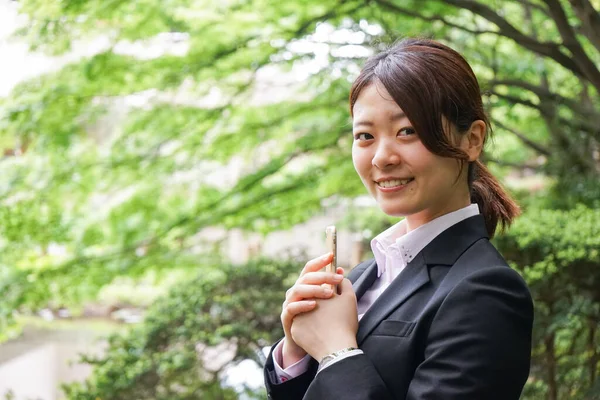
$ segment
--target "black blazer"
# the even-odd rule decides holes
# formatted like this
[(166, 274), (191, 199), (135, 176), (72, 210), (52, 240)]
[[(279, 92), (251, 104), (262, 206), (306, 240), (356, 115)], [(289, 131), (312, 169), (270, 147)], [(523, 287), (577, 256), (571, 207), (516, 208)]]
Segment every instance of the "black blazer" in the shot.
[[(521, 276), (510, 267), (489, 241), (482, 215), (478, 215), (464, 220), (446, 230), (426, 246), (406, 267), (366, 312), (359, 324), (356, 342), (365, 354), (349, 357), (331, 365), (316, 375), (317, 361), (312, 360), (307, 373), (281, 384), (276, 384), (272, 353), (268, 358), (265, 368), (265, 381), (269, 399), (280, 400), (304, 399), (309, 400), (347, 399), (366, 400), (452, 400), (457, 399), (518, 400), (529, 373), (533, 311), (531, 295)], [(377, 266), (373, 259), (357, 265), (349, 275), (358, 299), (372, 285), (376, 277)]]

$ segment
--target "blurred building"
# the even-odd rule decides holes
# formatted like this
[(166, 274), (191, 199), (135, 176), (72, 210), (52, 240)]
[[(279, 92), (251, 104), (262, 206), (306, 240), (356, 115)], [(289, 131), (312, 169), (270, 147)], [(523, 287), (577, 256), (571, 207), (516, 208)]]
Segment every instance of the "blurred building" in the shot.
[(0, 345), (0, 399), (4, 399), (6, 394), (10, 392), (15, 396), (15, 400), (59, 400), (64, 398), (58, 384), (84, 380), (91, 373), (91, 366), (77, 363), (79, 353), (93, 354), (102, 350), (104, 343), (97, 340), (98, 333), (85, 330), (59, 330), (55, 331), (32, 329), (27, 329), (19, 339)]

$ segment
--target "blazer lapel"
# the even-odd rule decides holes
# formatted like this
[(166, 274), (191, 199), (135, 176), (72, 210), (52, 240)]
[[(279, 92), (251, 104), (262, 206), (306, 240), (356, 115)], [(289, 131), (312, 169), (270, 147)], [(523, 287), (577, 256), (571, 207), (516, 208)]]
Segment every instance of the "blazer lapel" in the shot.
[(427, 266), (422, 255), (417, 255), (390, 284), (371, 306), (359, 322), (359, 326), (357, 334), (357, 342), (359, 346), (378, 324), (410, 297), (414, 293), (430, 280)]
[(373, 284), (377, 277), (377, 265), (374, 259), (368, 264), (367, 264), (362, 273), (358, 277), (352, 285), (358, 302), (363, 295)]

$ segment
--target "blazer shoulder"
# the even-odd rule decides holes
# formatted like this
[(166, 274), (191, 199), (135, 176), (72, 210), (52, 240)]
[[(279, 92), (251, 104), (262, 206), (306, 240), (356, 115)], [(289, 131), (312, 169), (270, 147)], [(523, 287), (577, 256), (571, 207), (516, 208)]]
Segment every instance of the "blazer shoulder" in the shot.
[(481, 239), (475, 243), (463, 253), (452, 267), (447, 275), (446, 280), (450, 279), (453, 284), (458, 284), (462, 281), (466, 280), (471, 281), (474, 279), (492, 282), (498, 285), (504, 285), (506, 284), (529, 291), (526, 283), (522, 276), (515, 270), (508, 265), (507, 261), (503, 257), (488, 239)]

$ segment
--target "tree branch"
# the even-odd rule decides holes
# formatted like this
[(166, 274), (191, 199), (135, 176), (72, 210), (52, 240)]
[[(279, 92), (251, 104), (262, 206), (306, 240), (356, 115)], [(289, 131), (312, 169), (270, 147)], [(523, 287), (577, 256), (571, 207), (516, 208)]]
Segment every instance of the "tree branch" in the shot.
[(323, 14), (316, 16), (305, 21), (293, 32), (293, 37), (296, 38), (302, 36), (313, 23), (330, 19), (340, 15), (348, 15), (364, 7), (364, 4), (357, 3), (347, 9), (340, 9), (347, 3), (343, 0), (338, 0), (336, 6), (331, 8)]
[(529, 91), (533, 93), (541, 99), (549, 100), (559, 104), (565, 105), (579, 114), (582, 118), (591, 122), (590, 127), (600, 127), (600, 116), (596, 110), (588, 107), (582, 102), (571, 99), (550, 91), (548, 88), (532, 84), (528, 82), (516, 79), (501, 79), (489, 81), (489, 84), (493, 86), (503, 85), (507, 86), (518, 87)]
[(539, 105), (532, 102), (515, 96), (503, 94), (493, 90), (490, 90), (490, 94), (494, 95), (507, 101), (514, 104), (520, 104), (530, 108), (535, 109), (542, 113), (544, 112), (543, 108)]
[(530, 2), (532, 1), (522, 0), (513, 0), (511, 1), (520, 5), (524, 5), (529, 8), (533, 10), (534, 9), (539, 11), (546, 15), (546, 16), (551, 17), (548, 9), (545, 7), (541, 5)]
[(523, 143), (537, 152), (545, 156), (549, 157), (551, 156), (551, 152), (540, 144), (536, 143), (530, 139), (524, 134), (514, 128), (510, 128), (503, 123), (496, 119), (492, 119), (493, 123), (502, 129), (506, 131), (511, 133), (520, 139)]
[(592, 60), (588, 56), (578, 40), (574, 31), (568, 21), (566, 14), (559, 1), (560, 0), (544, 0), (548, 5), (550, 12), (565, 45), (573, 55), (574, 62), (580, 67), (581, 71), (589, 82), (593, 84), (600, 93), (600, 71)]
[[(558, 120), (560, 124), (570, 125), (563, 120), (559, 114), (559, 109), (560, 101), (553, 100), (552, 96), (547, 97), (543, 97), (544, 94), (551, 93), (548, 72), (543, 63), (542, 64), (541, 76), (538, 97), (542, 108), (541, 115), (545, 123), (547, 128), (557, 147), (562, 148), (569, 159), (561, 159), (560, 162), (570, 167), (577, 166), (580, 171), (588, 171), (594, 169), (592, 164), (588, 161), (590, 152), (586, 153), (585, 148), (577, 147), (573, 146), (572, 135), (560, 125), (555, 122)], [(533, 19), (530, 6), (525, 5), (525, 17), (531, 28), (534, 38), (538, 39), (538, 34)], [(592, 110), (593, 106), (581, 102), (581, 108), (578, 103), (571, 101), (573, 109), (576, 113), (579, 108)], [(593, 134), (598, 134), (598, 128), (595, 126), (590, 126), (589, 131)], [(587, 117), (581, 117), (581, 114), (586, 114), (586, 111), (580, 114), (579, 121), (587, 121)], [(587, 87), (588, 82), (582, 81), (582, 87)], [(572, 127), (571, 131), (579, 129)]]
[(555, 104), (551, 103), (547, 101), (536, 104), (530, 101), (514, 96), (503, 94), (493, 90), (489, 93), (514, 104), (520, 104), (539, 111), (542, 116), (552, 119), (556, 118), (559, 123), (565, 126), (568, 126), (575, 130), (586, 132), (592, 136), (600, 138), (600, 130), (597, 125), (595, 125), (591, 122), (584, 119), (574, 120), (569, 120), (554, 114)]
[[(518, 44), (534, 52), (552, 59), (578, 76), (591, 82), (595, 87), (595, 82), (588, 77), (579, 65), (572, 60), (570, 56), (562, 52), (560, 48), (560, 44), (552, 42), (541, 42), (525, 34), (514, 27), (506, 20), (489, 7), (474, 0), (441, 0), (458, 8), (467, 9), (480, 16), (497, 25), (500, 31), (484, 30), (475, 30), (453, 23), (438, 15), (427, 16), (399, 6), (387, 0), (373, 0), (378, 4), (390, 10), (406, 15), (428, 21), (440, 21), (446, 25), (476, 35), (488, 33), (506, 37), (513, 40)], [(548, 13), (543, 7), (528, 3), (536, 8)]]
[(427, 16), (392, 3), (386, 0), (375, 0), (375, 2), (392, 11), (405, 15), (420, 19), (425, 21), (434, 22), (439, 21), (448, 26), (454, 28), (465, 31), (469, 33), (477, 35), (484, 34), (488, 33), (498, 35), (498, 31), (484, 30), (478, 30), (469, 28), (453, 23), (438, 15)]
[(172, 222), (154, 234), (131, 245), (98, 255), (84, 255), (78, 256), (54, 268), (42, 271), (39, 275), (48, 275), (59, 274), (75, 266), (93, 261), (106, 261), (132, 255), (139, 246), (152, 246), (156, 244), (173, 230), (186, 224), (193, 225), (196, 230), (209, 226), (222, 218), (232, 215), (240, 210), (246, 210), (264, 200), (293, 190), (297, 186), (289, 185), (269, 190), (261, 196), (247, 199), (244, 203), (226, 204), (227, 200), (237, 193), (249, 192), (253, 187), (279, 171), (293, 160), (302, 155), (325, 149), (333, 145), (330, 143), (326, 143), (288, 153), (281, 156), (275, 161), (276, 167), (266, 166), (257, 172), (241, 178), (232, 189), (225, 191), (220, 197), (181, 217)]
[(499, 27), (499, 34), (513, 40), (518, 44), (529, 50), (550, 58), (577, 75), (587, 80), (588, 79), (581, 69), (578, 64), (573, 61), (570, 56), (562, 52), (559, 44), (551, 42), (541, 42), (525, 34), (517, 29), (492, 9), (485, 5), (475, 0), (441, 0), (456, 7), (466, 9), (481, 16)]
[(600, 14), (588, 0), (569, 0), (570, 3), (575, 13), (581, 21), (582, 25), (580, 30), (583, 35), (586, 36), (593, 46), (600, 52)]
[(530, 171), (532, 170), (537, 171), (541, 169), (541, 166), (537, 165), (521, 164), (490, 158), (483, 156), (482, 158), (484, 162), (488, 163), (492, 163), (500, 166), (514, 168), (523, 171)]

